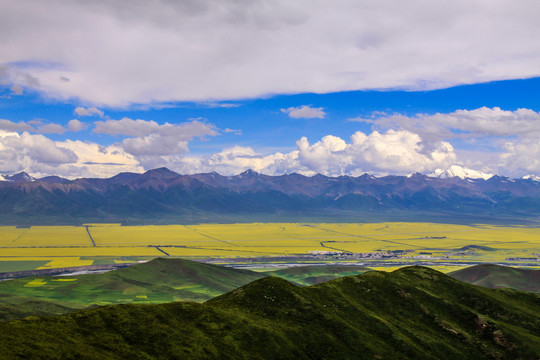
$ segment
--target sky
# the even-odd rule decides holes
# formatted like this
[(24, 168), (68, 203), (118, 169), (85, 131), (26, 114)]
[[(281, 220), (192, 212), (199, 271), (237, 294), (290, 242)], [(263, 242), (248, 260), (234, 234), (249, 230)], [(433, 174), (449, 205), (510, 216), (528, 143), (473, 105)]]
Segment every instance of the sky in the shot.
[(142, 172), (163, 166), (183, 174), (213, 172), (232, 176), (248, 169), (271, 175), (290, 173), (359, 176), (367, 172), (377, 176), (432, 172), (456, 166), (515, 178), (540, 175), (540, 33), (539, 1), (468, 0), (464, 1), (337, 0), (202, 0), (64, 1), (0, 0), (0, 174), (13, 174), (24, 171), (36, 177), (57, 175), (68, 178), (113, 176), (120, 172)]

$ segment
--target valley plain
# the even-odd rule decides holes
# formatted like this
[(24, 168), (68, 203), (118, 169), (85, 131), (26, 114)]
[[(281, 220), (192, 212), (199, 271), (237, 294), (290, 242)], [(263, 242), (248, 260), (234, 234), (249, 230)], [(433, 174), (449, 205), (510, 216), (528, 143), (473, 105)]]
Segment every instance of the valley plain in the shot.
[(298, 265), (357, 265), (390, 270), (407, 265), (425, 265), (447, 272), (466, 266), (485, 263), (493, 263), (517, 267), (540, 268), (540, 228), (522, 226), (470, 225), (389, 222), (385, 223), (270, 223), (124, 226), (118, 224), (85, 224), (81, 226), (34, 226), (23, 228), (12, 226), (0, 226), (0, 273), (10, 272), (98, 266), (129, 264), (145, 261), (158, 257), (177, 257), (238, 267), (257, 268), (277, 268)]

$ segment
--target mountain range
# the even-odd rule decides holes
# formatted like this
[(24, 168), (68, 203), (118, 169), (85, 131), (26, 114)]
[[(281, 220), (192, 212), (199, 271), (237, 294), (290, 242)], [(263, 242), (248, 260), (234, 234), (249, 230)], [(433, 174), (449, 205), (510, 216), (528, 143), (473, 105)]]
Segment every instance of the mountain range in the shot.
[(214, 173), (183, 175), (160, 167), (143, 173), (122, 173), (110, 178), (84, 178), (70, 180), (54, 176), (36, 179), (24, 173), (3, 177), (5, 181), (0, 181), (0, 221), (5, 224), (44, 223), (77, 223), (90, 220), (149, 222), (164, 221), (182, 223), (196, 222), (256, 220), (292, 220), (300, 217), (307, 218), (360, 221), (371, 218), (384, 219), (391, 217), (412, 220), (428, 216), (445, 218), (480, 219), (487, 220), (536, 219), (540, 214), (540, 183), (532, 178), (514, 179), (495, 175), (466, 177), (459, 169), (439, 173), (437, 177), (416, 173), (408, 176), (391, 176), (377, 177), (367, 174), (357, 177), (346, 176), (330, 177), (318, 174), (310, 177), (294, 173), (280, 176), (265, 175), (249, 170), (234, 176), (224, 176)]

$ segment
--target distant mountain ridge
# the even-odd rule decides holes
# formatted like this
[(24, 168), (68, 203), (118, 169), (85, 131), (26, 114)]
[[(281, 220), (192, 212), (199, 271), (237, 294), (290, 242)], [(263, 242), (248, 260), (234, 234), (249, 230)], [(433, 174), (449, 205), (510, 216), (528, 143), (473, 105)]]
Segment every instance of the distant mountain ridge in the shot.
[(433, 177), (444, 178), (449, 178), (458, 177), (462, 179), (480, 179), (487, 180), (495, 175), (489, 174), (474, 170), (464, 168), (460, 166), (454, 165), (449, 168), (450, 169), (445, 170), (441, 169), (437, 169), (432, 173), (427, 176)]
[(216, 173), (181, 175), (165, 168), (160, 168), (141, 173), (121, 173), (110, 178), (84, 178), (69, 180), (53, 176), (40, 179), (35, 179), (24, 173), (7, 177), (8, 181), (0, 181), (1, 216), (4, 223), (17, 222), (22, 219), (37, 219), (45, 217), (108, 219), (136, 219), (173, 218), (180, 222), (190, 216), (193, 221), (204, 221), (204, 214), (228, 215), (230, 220), (245, 213), (251, 216), (270, 214), (318, 214), (333, 217), (335, 212), (354, 216), (402, 212), (409, 214), (432, 213), (463, 216), (470, 215), (489, 217), (503, 217), (534, 218), (540, 215), (540, 182), (530, 179), (513, 179), (495, 175), (488, 178), (433, 177), (417, 173), (409, 176), (393, 176), (375, 177), (367, 174), (357, 177), (346, 176), (330, 177), (319, 174), (309, 177), (294, 173), (278, 176), (265, 175), (249, 170), (234, 176), (223, 176)]

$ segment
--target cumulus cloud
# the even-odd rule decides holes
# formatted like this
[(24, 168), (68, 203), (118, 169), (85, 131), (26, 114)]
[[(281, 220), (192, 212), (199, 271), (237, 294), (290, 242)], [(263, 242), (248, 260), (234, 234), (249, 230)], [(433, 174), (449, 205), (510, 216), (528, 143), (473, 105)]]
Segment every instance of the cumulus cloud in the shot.
[(133, 155), (127, 153), (121, 148), (115, 145), (107, 146), (103, 146), (95, 143), (68, 140), (56, 143), (58, 146), (71, 151), (77, 155), (78, 161), (67, 168), (58, 170), (63, 171), (62, 175), (70, 178), (81, 177), (111, 177), (121, 172), (142, 172), (144, 169)]
[(89, 108), (81, 107), (76, 107), (74, 111), (74, 113), (81, 117), (88, 116), (95, 116), (104, 117), (104, 111), (100, 110), (95, 107), (87, 107)]
[(157, 122), (137, 119), (124, 118), (120, 120), (108, 120), (95, 122), (94, 132), (100, 134), (104, 134), (116, 136), (128, 136), (117, 145), (122, 148), (125, 152), (135, 156), (143, 167), (148, 169), (177, 163), (183, 154), (189, 151), (188, 142), (196, 138), (204, 138), (208, 136), (215, 136), (219, 134), (218, 130), (214, 125), (198, 120), (177, 124), (158, 124)]
[(25, 122), (20, 122), (16, 123), (9, 120), (4, 119), (0, 119), (0, 130), (10, 131), (15, 132), (29, 132), (47, 134), (62, 134), (68, 131), (77, 132), (84, 129), (88, 126), (76, 119), (70, 120), (66, 127), (56, 123), (44, 123), (44, 121), (40, 119), (36, 119)]
[[(268, 94), (313, 92), (320, 93), (361, 89), (401, 88), (414, 89), (429, 89), (461, 84), (538, 76), (540, 59), (540, 29), (535, 15), (540, 12), (540, 4), (534, 1), (522, 2), (517, 6), (511, 1), (497, 3), (481, 0), (459, 1), (402, 1), (396, 0), (377, 2), (339, 1), (288, 1), (252, 2), (224, 0), (132, 2), (130, 6), (114, 1), (71, 1), (68, 7), (62, 0), (47, 1), (47, 16), (43, 16), (42, 3), (37, 0), (23, 1), (3, 1), (0, 17), (0, 33), (9, 35), (0, 39), (0, 52), (11, 69), (39, 79), (41, 91), (60, 98), (77, 97), (94, 104), (125, 106), (130, 104), (190, 100), (209, 101), (255, 97)], [(9, 75), (8, 83), (24, 85), (22, 80)], [(54, 63), (29, 62), (28, 59), (52, 59)]]
[(439, 142), (435, 148), (427, 152), (423, 147), (422, 140), (418, 135), (404, 130), (398, 131), (390, 130), (385, 133), (374, 132), (368, 135), (361, 132), (357, 132), (351, 136), (351, 140), (348, 144), (341, 138), (329, 135), (314, 144), (310, 145), (306, 138), (302, 138), (297, 142), (299, 163), (314, 172), (332, 176), (343, 175), (358, 175), (368, 172), (378, 174), (407, 174), (413, 172), (426, 172), (439, 168), (447, 168), (457, 159), (453, 148), (448, 142)]
[(496, 162), (497, 170), (512, 176), (519, 177), (531, 174), (540, 174), (540, 143), (539, 139), (531, 139), (533, 138), (520, 141), (509, 141), (504, 143), (503, 147), (503, 151), (500, 155), (497, 164)]
[(45, 134), (53, 133), (56, 134), (62, 134), (68, 130), (64, 127), (58, 124), (50, 123), (45, 125), (44, 125), (37, 128), (37, 132)]
[[(284, 154), (279, 152), (265, 155), (257, 152), (250, 147), (240, 146), (235, 146), (225, 149), (220, 152), (199, 157), (187, 156), (171, 160), (165, 165), (182, 173), (191, 174), (198, 173), (217, 172), (223, 175), (235, 175), (248, 169), (267, 174), (281, 174), (294, 171), (292, 169), (299, 169), (300, 166), (297, 159), (298, 152), (294, 151), (290, 153)], [(304, 169), (306, 173), (310, 172), (306, 169)]]
[(390, 130), (384, 133), (374, 132), (368, 135), (361, 132), (357, 132), (351, 136), (350, 143), (336, 136), (328, 135), (311, 145), (305, 136), (296, 142), (297, 149), (287, 153), (261, 154), (249, 147), (237, 146), (225, 149), (220, 152), (201, 157), (183, 157), (169, 163), (169, 167), (185, 173), (192, 173), (216, 171), (225, 175), (237, 174), (248, 169), (271, 175), (278, 175), (294, 172), (309, 175), (319, 173), (329, 176), (351, 175), (358, 176), (367, 172), (378, 175), (395, 174), (408, 174), (414, 172), (429, 172), (439, 168), (448, 168), (457, 160), (452, 146), (446, 142), (440, 142), (436, 148), (427, 153), (423, 148), (422, 140), (418, 135), (404, 130), (398, 131)]
[(309, 105), (304, 105), (296, 107), (290, 107), (285, 109), (281, 109), (281, 112), (288, 114), (292, 118), (319, 118), (321, 119), (325, 117), (326, 113), (324, 112), (322, 107), (316, 108), (312, 107)]
[(31, 134), (27, 132), (20, 133), (9, 131), (0, 130), (0, 168), (3, 173), (13, 173), (25, 171), (37, 177), (52, 175), (57, 175), (69, 178), (86, 177), (108, 177), (113, 176), (120, 172), (126, 171), (141, 172), (143, 169), (136, 158), (115, 145), (105, 147), (97, 144), (70, 140), (56, 142), (40, 134)]
[(88, 125), (82, 122), (77, 119), (73, 119), (69, 121), (67, 127), (69, 130), (70, 131), (77, 132), (85, 129), (89, 126)]
[(498, 107), (491, 108), (484, 107), (472, 110), (460, 110), (450, 113), (437, 113), (433, 115), (419, 114), (411, 117), (399, 114), (384, 116), (373, 119), (356, 118), (350, 120), (372, 123), (378, 129), (405, 129), (420, 134), (425, 138), (433, 139), (472, 138), (491, 136), (505, 137), (510, 136), (517, 136), (537, 139), (540, 135), (540, 113), (530, 109), (518, 109), (514, 111), (503, 110)]
[(196, 137), (213, 136), (218, 135), (216, 128), (211, 124), (196, 120), (189, 122), (177, 124), (166, 123), (161, 125), (154, 121), (141, 120), (141, 119), (134, 120), (129, 118), (124, 118), (120, 120), (113, 120), (99, 121), (95, 122), (95, 127), (94, 132), (99, 134), (118, 135), (137, 137), (145, 136), (151, 134), (175, 137), (179, 140), (187, 141)]
[(24, 170), (34, 172), (42, 167), (52, 167), (64, 164), (73, 163), (77, 161), (77, 155), (68, 149), (60, 147), (53, 141), (42, 135), (35, 135), (24, 132), (21, 134), (13, 132), (0, 131), (0, 169), (7, 172)]
[(151, 134), (146, 136), (142, 137), (124, 139), (122, 142), (122, 148), (129, 153), (135, 155), (156, 155), (158, 156), (163, 155), (178, 154), (189, 150), (187, 141), (182, 141), (173, 136), (164, 136), (157, 134)]
[[(350, 120), (371, 123), (376, 130), (395, 129), (404, 130), (417, 134), (421, 137), (424, 150), (432, 151), (443, 141), (460, 142), (463, 148), (456, 151), (459, 164), (483, 171), (517, 177), (532, 173), (536, 174), (540, 173), (540, 167), (536, 159), (540, 154), (537, 146), (540, 142), (540, 113), (530, 109), (504, 110), (497, 107), (492, 108), (483, 107), (472, 110), (458, 110), (450, 113), (422, 114), (407, 116), (400, 114), (376, 114), (371, 118), (356, 118)], [(467, 150), (473, 143), (475, 151)]]
[(0, 130), (11, 131), (19, 132), (26, 131), (35, 131), (35, 128), (31, 125), (27, 123), (23, 122), (20, 122), (16, 123), (9, 120), (4, 119), (0, 119)]

